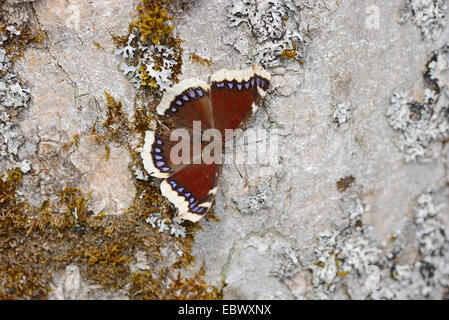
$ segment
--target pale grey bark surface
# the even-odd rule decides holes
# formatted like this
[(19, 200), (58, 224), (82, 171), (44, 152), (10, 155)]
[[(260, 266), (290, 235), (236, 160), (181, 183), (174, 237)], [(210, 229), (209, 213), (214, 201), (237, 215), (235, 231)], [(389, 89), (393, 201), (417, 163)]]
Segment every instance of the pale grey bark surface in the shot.
[[(193, 251), (197, 261), (204, 261), (208, 283), (219, 285), (225, 280), (224, 298), (259, 299), (291, 299), (446, 298), (449, 280), (448, 230), (449, 226), (447, 148), (445, 141), (449, 137), (447, 88), (449, 55), (443, 48), (449, 41), (447, 22), (447, 1), (430, 0), (358, 1), (321, 0), (317, 1), (285, 0), (264, 1), (236, 0), (200, 0), (189, 4), (189, 10), (175, 12), (174, 25), (184, 50), (181, 80), (193, 77), (206, 81), (212, 73), (222, 68), (241, 69), (252, 60), (264, 65), (272, 75), (271, 87), (264, 103), (246, 129), (271, 128), (279, 131), (279, 161), (277, 165), (228, 165), (224, 167), (213, 210), (220, 221), (202, 220)], [(32, 5), (36, 19), (49, 36), (45, 48), (28, 47), (23, 57), (15, 63), (15, 71), (26, 86), (17, 103), (23, 115), (20, 122), (10, 124), (8, 119), (0, 118), (1, 135), (15, 136), (18, 146), (2, 141), (5, 154), (0, 162), (3, 171), (18, 164), (31, 167), (30, 173), (24, 175), (24, 195), (36, 206), (43, 196), (57, 195), (58, 190), (74, 183), (86, 192), (93, 190), (90, 205), (93, 211), (119, 214), (131, 205), (135, 193), (128, 149), (116, 144), (111, 149), (109, 162), (104, 162), (104, 148), (99, 148), (89, 135), (91, 128), (105, 113), (99, 106), (105, 104), (104, 90), (121, 101), (125, 111), (131, 116), (137, 104), (135, 87), (119, 69), (123, 59), (115, 53), (111, 35), (125, 35), (136, 11), (138, 1), (35, 0)], [(100, 297), (87, 291), (74, 265), (65, 273), (55, 274), (53, 298)], [(81, 137), (79, 149), (64, 158), (56, 155), (76, 133)], [(438, 90), (423, 78), (434, 51), (441, 61), (432, 68)], [(290, 48), (292, 40), (299, 42), (297, 59), (281, 59), (282, 50)], [(212, 59), (212, 66), (203, 66), (188, 60), (191, 53)], [(337, 182), (350, 175), (356, 180), (345, 190), (337, 188)], [(70, 289), (71, 278), (80, 292)], [(260, 17), (261, 11), (274, 18)], [(104, 298), (117, 298), (104, 292)], [(21, 19), (21, 12), (10, 18)], [(418, 115), (410, 108), (418, 106)]]

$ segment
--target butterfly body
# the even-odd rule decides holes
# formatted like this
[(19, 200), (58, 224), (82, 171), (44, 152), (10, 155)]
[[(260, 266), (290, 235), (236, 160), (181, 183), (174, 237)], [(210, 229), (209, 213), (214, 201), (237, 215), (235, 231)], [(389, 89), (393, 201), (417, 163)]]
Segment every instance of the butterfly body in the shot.
[[(211, 85), (197, 79), (190, 79), (182, 81), (166, 92), (157, 108), (157, 113), (165, 118), (166, 125), (162, 127), (162, 132), (147, 131), (144, 145), (141, 152), (144, 168), (151, 176), (164, 179), (161, 184), (161, 192), (178, 210), (178, 217), (184, 219), (196, 222), (204, 216), (211, 207), (217, 188), (217, 184), (221, 169), (221, 163), (204, 161), (201, 151), (207, 148), (208, 142), (204, 141), (206, 133), (211, 133), (215, 144), (215, 137), (219, 137), (222, 147), (229, 130), (235, 130), (244, 126), (257, 109), (267, 91), (271, 77), (269, 73), (255, 65), (245, 70), (221, 70), (211, 76)], [(171, 139), (175, 130), (184, 132), (184, 138), (188, 145), (188, 161), (179, 163), (174, 160), (175, 151), (179, 146), (179, 141)]]

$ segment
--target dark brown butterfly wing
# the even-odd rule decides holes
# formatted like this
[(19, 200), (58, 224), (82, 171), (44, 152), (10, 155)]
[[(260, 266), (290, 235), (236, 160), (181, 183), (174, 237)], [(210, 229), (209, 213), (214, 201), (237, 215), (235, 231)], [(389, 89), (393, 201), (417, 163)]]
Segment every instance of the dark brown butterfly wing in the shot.
[[(244, 125), (255, 111), (262, 100), (268, 88), (270, 76), (267, 72), (254, 65), (246, 70), (233, 71), (223, 70), (216, 73), (211, 77), (212, 89), (205, 83), (195, 79), (184, 80), (167, 91), (157, 109), (158, 114), (166, 116), (166, 125), (163, 126), (161, 134), (157, 134), (153, 131), (147, 131), (141, 154), (146, 171), (152, 176), (165, 179), (161, 184), (161, 192), (178, 210), (178, 217), (195, 222), (202, 218), (211, 206), (214, 198), (221, 166), (215, 163), (207, 164), (201, 161), (197, 164), (191, 162), (196, 156), (191, 151), (189, 164), (176, 164), (171, 161), (171, 150), (179, 141), (171, 141), (170, 136), (174, 129), (185, 129), (190, 135), (192, 141), (193, 137), (210, 128), (218, 129), (222, 134), (223, 140), (225, 136), (225, 129), (235, 129)], [(202, 129), (198, 132), (193, 125), (194, 121), (199, 121)]]
[(219, 172), (219, 168), (217, 164), (214, 163), (210, 164), (193, 164), (189, 165), (163, 181), (161, 184), (161, 189), (162, 193), (169, 201), (173, 203), (178, 210), (178, 217), (195, 222), (203, 217), (211, 206), (215, 195)]
[[(179, 142), (170, 140), (171, 134), (173, 129), (185, 129), (189, 134), (191, 141), (194, 137), (193, 126), (194, 121), (199, 121), (203, 130), (211, 127), (212, 115), (212, 108), (210, 102), (210, 87), (205, 83), (199, 80), (193, 79), (189, 79), (181, 82), (167, 91), (157, 109), (157, 113), (166, 117), (162, 132), (157, 134), (153, 131), (146, 131), (145, 143), (141, 154), (146, 171), (152, 176), (160, 178), (167, 178), (186, 165), (179, 163), (173, 163), (171, 160), (171, 154), (172, 148)], [(201, 134), (200, 131), (194, 134)]]
[(221, 132), (223, 137), (225, 137), (225, 129), (236, 129), (245, 125), (250, 118), (257, 110), (265, 95), (269, 85), (271, 78), (270, 74), (256, 65), (254, 65), (250, 68), (245, 70), (222, 70), (215, 73), (211, 78), (211, 96), (214, 118), (214, 127)]
[[(158, 114), (166, 116), (166, 120), (160, 134), (150, 131), (146, 131), (145, 143), (142, 149), (141, 154), (146, 171), (152, 176), (165, 179), (161, 184), (161, 192), (178, 210), (178, 217), (195, 222), (204, 216), (211, 206), (216, 189), (219, 169), (215, 163), (209, 164), (193, 164), (193, 147), (190, 155), (189, 164), (181, 163), (173, 163), (171, 155), (172, 148), (179, 142), (170, 140), (172, 130), (177, 129), (186, 129), (192, 142), (194, 135), (200, 134), (206, 129), (211, 128), (213, 120), (210, 96), (210, 87), (205, 83), (195, 79), (183, 81), (167, 91), (157, 109)], [(201, 123), (201, 131), (195, 133), (193, 124), (195, 120)]]

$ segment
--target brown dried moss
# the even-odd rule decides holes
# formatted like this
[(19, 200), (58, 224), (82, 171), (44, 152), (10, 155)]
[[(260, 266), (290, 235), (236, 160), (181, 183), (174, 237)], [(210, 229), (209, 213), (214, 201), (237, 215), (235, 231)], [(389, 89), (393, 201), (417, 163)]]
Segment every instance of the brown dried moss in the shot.
[[(3, 40), (2, 46), (5, 50), (7, 57), (12, 61), (16, 60), (23, 56), (25, 50), (30, 43), (41, 44), (46, 36), (45, 32), (41, 30), (38, 26), (31, 25), (30, 21), (26, 24), (20, 26), (6, 22), (4, 16), (5, 12), (3, 7), (4, 3), (0, 3), (0, 33)], [(18, 34), (9, 30), (8, 31), (8, 27), (12, 27), (19, 32)]]
[(212, 61), (210, 59), (204, 58), (203, 58), (195, 53), (194, 53), (190, 55), (189, 58), (192, 62), (199, 64), (203, 66), (211, 66)]
[(287, 49), (283, 50), (282, 54), (282, 58), (285, 59), (291, 60), (295, 58), (296, 57), (298, 52), (297, 53), (296, 45), (293, 41), (292, 45), (292, 49)]
[(349, 176), (342, 178), (336, 183), (337, 189), (340, 193), (342, 193), (346, 191), (355, 181), (356, 179), (352, 176)]
[[(178, 276), (170, 281), (168, 291), (168, 295), (164, 296), (160, 293), (166, 291), (163, 287), (166, 284), (160, 279), (165, 279), (165, 270), (162, 269), (155, 280), (152, 271), (137, 272), (133, 274), (132, 287), (130, 291), (133, 298), (150, 300), (155, 299), (186, 300), (217, 300), (223, 298), (223, 292), (215, 287), (210, 287), (204, 280), (204, 275), (205, 271), (202, 266), (193, 276), (186, 278), (182, 277), (178, 272)], [(150, 286), (146, 285), (149, 283), (153, 284)]]
[[(54, 206), (47, 201), (39, 208), (30, 208), (25, 201), (18, 202), (16, 192), (20, 185), (20, 169), (9, 173), (8, 178), (0, 183), (1, 202), (0, 237), (0, 252), (2, 259), (0, 266), (0, 299), (44, 299), (49, 291), (49, 283), (54, 271), (64, 268), (70, 264), (76, 264), (80, 269), (83, 277), (92, 283), (101, 285), (112, 290), (131, 284), (130, 294), (132, 298), (152, 298), (165, 299), (190, 297), (181, 294), (190, 292), (189, 287), (196, 292), (193, 297), (220, 298), (218, 289), (208, 286), (202, 279), (204, 272), (195, 275), (191, 278), (181, 278), (175, 268), (185, 265), (192, 260), (190, 250), (195, 228), (189, 228), (189, 238), (178, 239), (152, 229), (144, 220), (154, 210), (166, 207), (165, 215), (170, 215), (170, 210), (156, 189), (148, 183), (141, 186), (140, 191), (146, 190), (146, 196), (136, 199), (135, 204), (126, 214), (119, 216), (88, 215), (88, 197), (84, 196), (77, 188), (70, 187), (61, 191), (61, 201)], [(150, 278), (148, 274), (132, 273), (130, 267), (134, 257), (138, 251), (145, 251), (149, 256), (149, 261), (155, 273)], [(171, 267), (164, 266), (164, 259), (158, 250), (162, 247), (182, 250), (184, 256)], [(78, 214), (78, 221), (73, 214), (76, 208), (78, 213), (84, 212), (83, 224)], [(174, 295), (173, 290), (180, 293)]]
[(99, 129), (96, 122), (91, 132), (97, 142), (105, 147), (106, 151), (106, 160), (109, 160), (110, 149), (109, 144), (111, 142), (122, 144), (126, 143), (126, 139), (132, 131), (132, 125), (122, 110), (122, 104), (119, 100), (118, 103), (110, 94), (105, 91), (107, 105), (106, 106), (106, 120), (102, 123)]

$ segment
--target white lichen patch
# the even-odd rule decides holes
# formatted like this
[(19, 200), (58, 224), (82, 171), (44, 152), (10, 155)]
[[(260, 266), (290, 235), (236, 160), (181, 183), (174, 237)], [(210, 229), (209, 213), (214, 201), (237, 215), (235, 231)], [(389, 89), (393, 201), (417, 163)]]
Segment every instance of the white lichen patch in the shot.
[(417, 258), (412, 264), (403, 264), (396, 262), (400, 260), (401, 252), (392, 255), (388, 255), (385, 259), (384, 266), (384, 270), (391, 270), (391, 274), (384, 272), (381, 284), (378, 289), (373, 291), (372, 297), (376, 299), (415, 299), (424, 297), (434, 299), (439, 299), (443, 298), (449, 285), (449, 242), (447, 236), (447, 228), (443, 222), (443, 218), (447, 213), (447, 207), (436, 203), (435, 196), (431, 190), (420, 195), (417, 199), (417, 204), (414, 210), (414, 220), (415, 234), (418, 244)]
[(4, 22), (8, 31), (11, 31), (17, 34), (19, 32), (16, 27), (25, 25), (29, 22), (30, 16), (30, 11), (27, 5), (28, 4), (36, 0), (1, 0), (2, 10), (2, 22)]
[(320, 15), (332, 8), (336, 7), (335, 1), (303, 1), (281, 0), (233, 0), (228, 12), (228, 16), (231, 26), (235, 27), (241, 24), (248, 25), (256, 41), (253, 52), (250, 54), (251, 60), (265, 67), (274, 67), (280, 65), (283, 59), (294, 59), (300, 61), (304, 55), (305, 47), (309, 40), (313, 31), (319, 28), (320, 22)]
[(351, 104), (349, 103), (340, 103), (338, 104), (333, 104), (333, 121), (339, 125), (339, 126), (347, 122), (352, 118), (351, 111), (353, 108)]
[(427, 66), (428, 68), (428, 75), (431, 80), (437, 83), (438, 87), (447, 89), (447, 85), (449, 84), (449, 45), (444, 46), (437, 52), (433, 55)]
[(334, 291), (335, 287), (334, 283), (336, 279), (337, 275), (337, 269), (335, 261), (334, 251), (336, 247), (336, 234), (327, 230), (317, 235), (318, 237), (317, 241), (318, 243), (316, 248), (314, 249), (315, 259), (314, 263), (307, 267), (312, 271), (312, 284), (314, 288), (324, 287), (323, 289), (327, 286), (330, 292)]
[(434, 52), (430, 60), (427, 65), (427, 69), (426, 76), (437, 86), (440, 93), (437, 103), (436, 102), (433, 118), (434, 119), (436, 118), (444, 107), (446, 107), (449, 102), (449, 45), (445, 45), (436, 52)]
[(441, 32), (445, 28), (447, 18), (448, 0), (405, 0), (401, 11), (400, 22), (405, 22), (411, 19), (415, 25), (419, 28), (423, 37), (434, 40), (438, 38)]
[(367, 280), (372, 274), (380, 260), (381, 254), (380, 244), (372, 239), (372, 231), (369, 227), (362, 224), (362, 218), (367, 209), (360, 196), (362, 192), (355, 186), (343, 200), (341, 208), (346, 223), (337, 225), (334, 231), (326, 230), (318, 234), (316, 245), (312, 248), (308, 247), (302, 250), (302, 263), (304, 267), (312, 272), (312, 282), (315, 297), (321, 299), (328, 299), (331, 295), (335, 294), (339, 291), (351, 281), (372, 281), (372, 279)]
[(259, 213), (263, 209), (270, 209), (273, 205), (273, 198), (270, 181), (266, 180), (262, 180), (255, 186), (250, 189), (247, 196), (240, 195), (231, 199), (236, 207), (241, 213), (246, 214), (250, 214)]
[(139, 167), (135, 166), (133, 166), (133, 172), (136, 179), (143, 181), (147, 181), (149, 180), (149, 176), (146, 172), (146, 171)]
[(30, 98), (30, 93), (28, 89), (23, 87), (17, 82), (9, 80), (0, 81), (0, 106), (8, 108), (18, 108), (26, 106)]
[(18, 127), (14, 125), (9, 121), (0, 121), (0, 155), (9, 159), (8, 155), (17, 155), (19, 148), (23, 143), (23, 138), (20, 133), (20, 131)]
[(17, 74), (13, 71), (13, 56), (8, 55), (4, 47), (5, 42), (20, 36), (20, 32), (16, 29), (15, 25), (6, 25), (6, 31), (1, 33), (0, 42), (0, 160), (1, 168), (5, 169), (9, 169), (13, 167), (19, 167), (25, 172), (30, 171), (29, 164), (26, 160), (19, 156), (19, 151), (25, 141), (18, 122), (19, 116), (23, 109), (28, 107), (31, 97), (29, 89), (24, 86), (18, 78)]
[(447, 113), (449, 109), (448, 88), (447, 78), (443, 77), (449, 69), (448, 68), (447, 46), (441, 49), (438, 53), (435, 53), (427, 65), (427, 75), (437, 85), (437, 90), (429, 89), (425, 89), (423, 100), (419, 101), (411, 97), (405, 92), (401, 90), (395, 91), (391, 99), (391, 105), (386, 114), (393, 129), (400, 132), (399, 139), (397, 145), (400, 150), (405, 154), (405, 161), (409, 162), (417, 160), (423, 162), (431, 160), (437, 156), (431, 146), (436, 142), (442, 142), (449, 137), (449, 120)]
[(278, 255), (276, 261), (277, 263), (276, 270), (272, 273), (283, 282), (294, 277), (298, 273), (299, 259), (299, 251), (292, 247), (285, 247)]
[(162, 92), (173, 86), (173, 73), (178, 64), (174, 49), (160, 44), (155, 44), (148, 40), (144, 40), (139, 31), (136, 27), (129, 36), (125, 45), (116, 49), (115, 53), (125, 59), (125, 62), (120, 65), (120, 69), (130, 80), (134, 84), (136, 88), (149, 87), (156, 89)]
[(408, 94), (402, 91), (396, 91), (391, 99), (391, 106), (386, 113), (389, 120), (389, 124), (396, 130), (400, 132), (399, 140), (397, 144), (398, 148), (405, 154), (405, 161), (409, 162), (417, 160), (423, 162), (431, 160), (436, 156), (430, 146), (433, 142), (442, 141), (449, 136), (449, 125), (447, 117), (444, 115), (449, 105), (445, 105), (435, 119), (433, 115), (436, 106), (435, 104), (439, 94), (430, 89), (426, 89), (423, 101), (419, 102), (408, 96)]
[(135, 52), (137, 48), (133, 47), (131, 44), (131, 43), (136, 37), (136, 35), (132, 33), (131, 33), (128, 38), (126, 44), (126, 45), (120, 47), (115, 50), (115, 54), (121, 56), (126, 59), (133, 59), (134, 57), (134, 52)]
[[(390, 242), (379, 243), (373, 239), (373, 230), (361, 222), (368, 209), (361, 199), (361, 192), (355, 187), (351, 187), (351, 191), (343, 200), (342, 208), (345, 218), (345, 223), (336, 225), (334, 229), (319, 233), (314, 246), (302, 248), (299, 254), (301, 265), (312, 272), (311, 283), (314, 289), (312, 297), (322, 299), (349, 297), (353, 299), (418, 299), (422, 298), (441, 299), (446, 295), (449, 282), (449, 242), (447, 236), (447, 204), (442, 204), (442, 199), (446, 198), (448, 194), (440, 194), (440, 190), (429, 190), (417, 197), (413, 219), (406, 219), (400, 229), (394, 231)], [(405, 257), (406, 251), (409, 257)]]
[(168, 232), (176, 238), (180, 237), (185, 238), (186, 236), (186, 229), (181, 224), (183, 221), (179, 219), (170, 219), (162, 218), (160, 213), (155, 213), (146, 219), (146, 221), (152, 228), (156, 229), (160, 233), (164, 232)]

